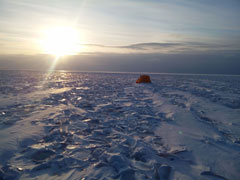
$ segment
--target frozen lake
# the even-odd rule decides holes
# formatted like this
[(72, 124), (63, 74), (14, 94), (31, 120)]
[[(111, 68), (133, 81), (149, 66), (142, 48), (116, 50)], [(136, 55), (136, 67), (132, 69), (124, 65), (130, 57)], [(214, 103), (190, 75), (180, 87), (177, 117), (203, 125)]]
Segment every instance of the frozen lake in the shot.
[(0, 179), (61, 179), (102, 180), (119, 179), (123, 180), (142, 179), (220, 179), (238, 180), (240, 176), (240, 76), (151, 74), (152, 84), (135, 84), (139, 74), (121, 73), (56, 72), (49, 74), (43, 72), (23, 71), (0, 71)]

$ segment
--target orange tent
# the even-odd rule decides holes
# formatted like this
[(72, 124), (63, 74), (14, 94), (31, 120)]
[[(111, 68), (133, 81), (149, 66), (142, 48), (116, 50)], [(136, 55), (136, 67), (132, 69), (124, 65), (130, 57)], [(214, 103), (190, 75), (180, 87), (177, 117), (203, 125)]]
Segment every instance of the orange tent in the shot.
[(151, 83), (150, 76), (148, 75), (141, 75), (136, 82), (137, 83)]

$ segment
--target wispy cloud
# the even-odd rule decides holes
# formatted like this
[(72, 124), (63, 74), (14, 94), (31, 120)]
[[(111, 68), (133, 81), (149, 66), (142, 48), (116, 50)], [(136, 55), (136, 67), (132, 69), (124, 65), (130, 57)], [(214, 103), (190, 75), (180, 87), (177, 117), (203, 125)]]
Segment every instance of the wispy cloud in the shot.
[(181, 43), (163, 43), (152, 42), (148, 43), (144, 43), (134, 44), (126, 46), (120, 46), (119, 48), (133, 49), (136, 50), (158, 50), (163, 48), (176, 47), (182, 45)]
[(190, 53), (195, 52), (193, 53), (205, 51), (211, 52), (222, 51), (236, 51), (240, 50), (240, 43), (224, 44), (209, 43), (195, 42), (177, 42), (173, 43), (173, 42), (169, 43), (151, 42), (148, 43), (141, 43), (133, 44), (122, 46), (109, 46), (98, 44), (84, 44), (81, 46), (85, 46), (87, 50), (87, 48), (94, 49), (98, 52), (105, 52), (120, 53), (118, 52), (125, 53), (140, 53), (138, 52), (145, 53)]

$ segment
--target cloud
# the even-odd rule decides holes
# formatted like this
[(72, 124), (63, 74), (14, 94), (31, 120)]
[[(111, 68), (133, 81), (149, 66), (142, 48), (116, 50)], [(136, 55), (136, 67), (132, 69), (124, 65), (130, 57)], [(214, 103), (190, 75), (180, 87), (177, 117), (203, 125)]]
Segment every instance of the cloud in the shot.
[(184, 42), (167, 42), (169, 43), (154, 42), (142, 43), (132, 44), (124, 46), (109, 46), (98, 44), (84, 44), (82, 45), (86, 47), (96, 52), (121, 53), (140, 53), (138, 52), (145, 53), (164, 53), (166, 54), (171, 53), (169, 54), (176, 53), (189, 53), (204, 52), (209, 51), (207, 52), (212, 52), (225, 51), (223, 52), (232, 51), (236, 51), (240, 49), (240, 44), (238, 43), (228, 43), (223, 44), (198, 42), (190, 41), (186, 41)]
[(119, 48), (133, 49), (136, 50), (153, 50), (165, 48), (174, 47), (180, 46), (183, 44), (179, 43), (163, 43), (151, 42), (149, 43), (144, 43), (134, 44), (126, 46), (119, 46)]

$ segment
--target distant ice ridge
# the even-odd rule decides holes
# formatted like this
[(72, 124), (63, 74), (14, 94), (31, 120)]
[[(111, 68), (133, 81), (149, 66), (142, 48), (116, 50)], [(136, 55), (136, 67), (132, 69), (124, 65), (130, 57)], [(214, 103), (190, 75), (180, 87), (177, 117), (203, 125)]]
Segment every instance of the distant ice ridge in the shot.
[(0, 71), (0, 179), (67, 179), (102, 180), (119, 179), (123, 180), (142, 179), (221, 179), (238, 180), (240, 176), (240, 79), (236, 76), (160, 75), (151, 75), (152, 84), (135, 84), (135, 80), (139, 77), (135, 74), (97, 73), (70, 73), (58, 72), (54, 73), (45, 81), (46, 73), (25, 71)]

